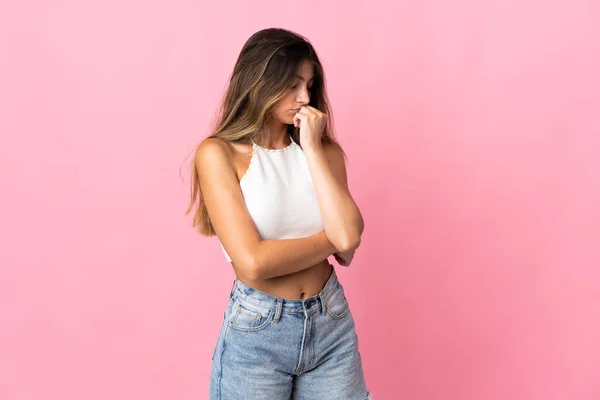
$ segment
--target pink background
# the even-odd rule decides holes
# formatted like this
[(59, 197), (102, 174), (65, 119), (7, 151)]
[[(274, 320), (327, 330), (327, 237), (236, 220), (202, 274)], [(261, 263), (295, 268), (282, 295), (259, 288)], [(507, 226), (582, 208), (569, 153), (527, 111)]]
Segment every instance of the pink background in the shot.
[(600, 399), (600, 79), (600, 3), (594, 0), (396, 1), (383, 2), (285, 1), (204, 3), (197, 1), (8, 1), (0, 4), (0, 266), (0, 400), (206, 399), (211, 355), (233, 277), (216, 241), (195, 235), (183, 213), (188, 201), (187, 168), (182, 183), (178, 169), (195, 144), (206, 134), (231, 69), (244, 41), (259, 28), (284, 26), (307, 36), (317, 48), (326, 70), (338, 135), (348, 154), (351, 189), (367, 220), (363, 243), (350, 269), (337, 268), (355, 317), (368, 386), (376, 399), (446, 400), (471, 399)]

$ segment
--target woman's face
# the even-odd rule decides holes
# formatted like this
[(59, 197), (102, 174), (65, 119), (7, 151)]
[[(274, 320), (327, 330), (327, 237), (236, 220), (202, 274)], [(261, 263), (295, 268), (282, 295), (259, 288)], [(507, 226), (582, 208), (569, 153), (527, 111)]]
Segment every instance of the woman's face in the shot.
[(301, 107), (309, 104), (310, 100), (310, 90), (312, 87), (314, 75), (314, 67), (311, 61), (305, 60), (300, 65), (297, 72), (297, 75), (283, 97), (278, 102), (275, 106), (272, 113), (275, 119), (285, 124), (293, 124), (294, 115), (298, 112)]

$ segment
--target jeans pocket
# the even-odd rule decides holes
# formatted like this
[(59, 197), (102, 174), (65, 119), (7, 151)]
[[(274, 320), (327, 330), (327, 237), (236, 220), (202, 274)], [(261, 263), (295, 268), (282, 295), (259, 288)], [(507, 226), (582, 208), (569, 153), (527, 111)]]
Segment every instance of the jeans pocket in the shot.
[(338, 288), (340, 289), (336, 290), (328, 297), (326, 306), (327, 308), (327, 314), (334, 320), (338, 320), (348, 315), (350, 311), (349, 304), (345, 296), (343, 288)]
[(255, 332), (260, 331), (268, 327), (272, 321), (274, 316), (274, 311), (254, 304), (250, 302), (238, 298), (233, 306), (231, 317), (229, 321), (229, 327), (235, 330), (245, 332)]

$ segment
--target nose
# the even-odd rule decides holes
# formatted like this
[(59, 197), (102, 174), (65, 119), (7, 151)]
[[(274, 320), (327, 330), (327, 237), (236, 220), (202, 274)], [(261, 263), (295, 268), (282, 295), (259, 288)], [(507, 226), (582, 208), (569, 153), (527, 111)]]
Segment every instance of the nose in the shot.
[(304, 88), (299, 92), (297, 99), (297, 101), (299, 104), (306, 105), (310, 102), (310, 94), (308, 89)]

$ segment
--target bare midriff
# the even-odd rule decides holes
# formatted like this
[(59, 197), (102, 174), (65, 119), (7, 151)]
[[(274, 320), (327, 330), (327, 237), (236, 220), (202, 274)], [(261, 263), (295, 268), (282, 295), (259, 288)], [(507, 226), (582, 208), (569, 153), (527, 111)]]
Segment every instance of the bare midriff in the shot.
[(326, 259), (324, 261), (306, 269), (290, 274), (266, 279), (256, 280), (249, 280), (241, 274), (236, 274), (239, 280), (246, 285), (277, 297), (288, 299), (304, 299), (318, 294), (323, 288), (331, 275), (333, 267)]

